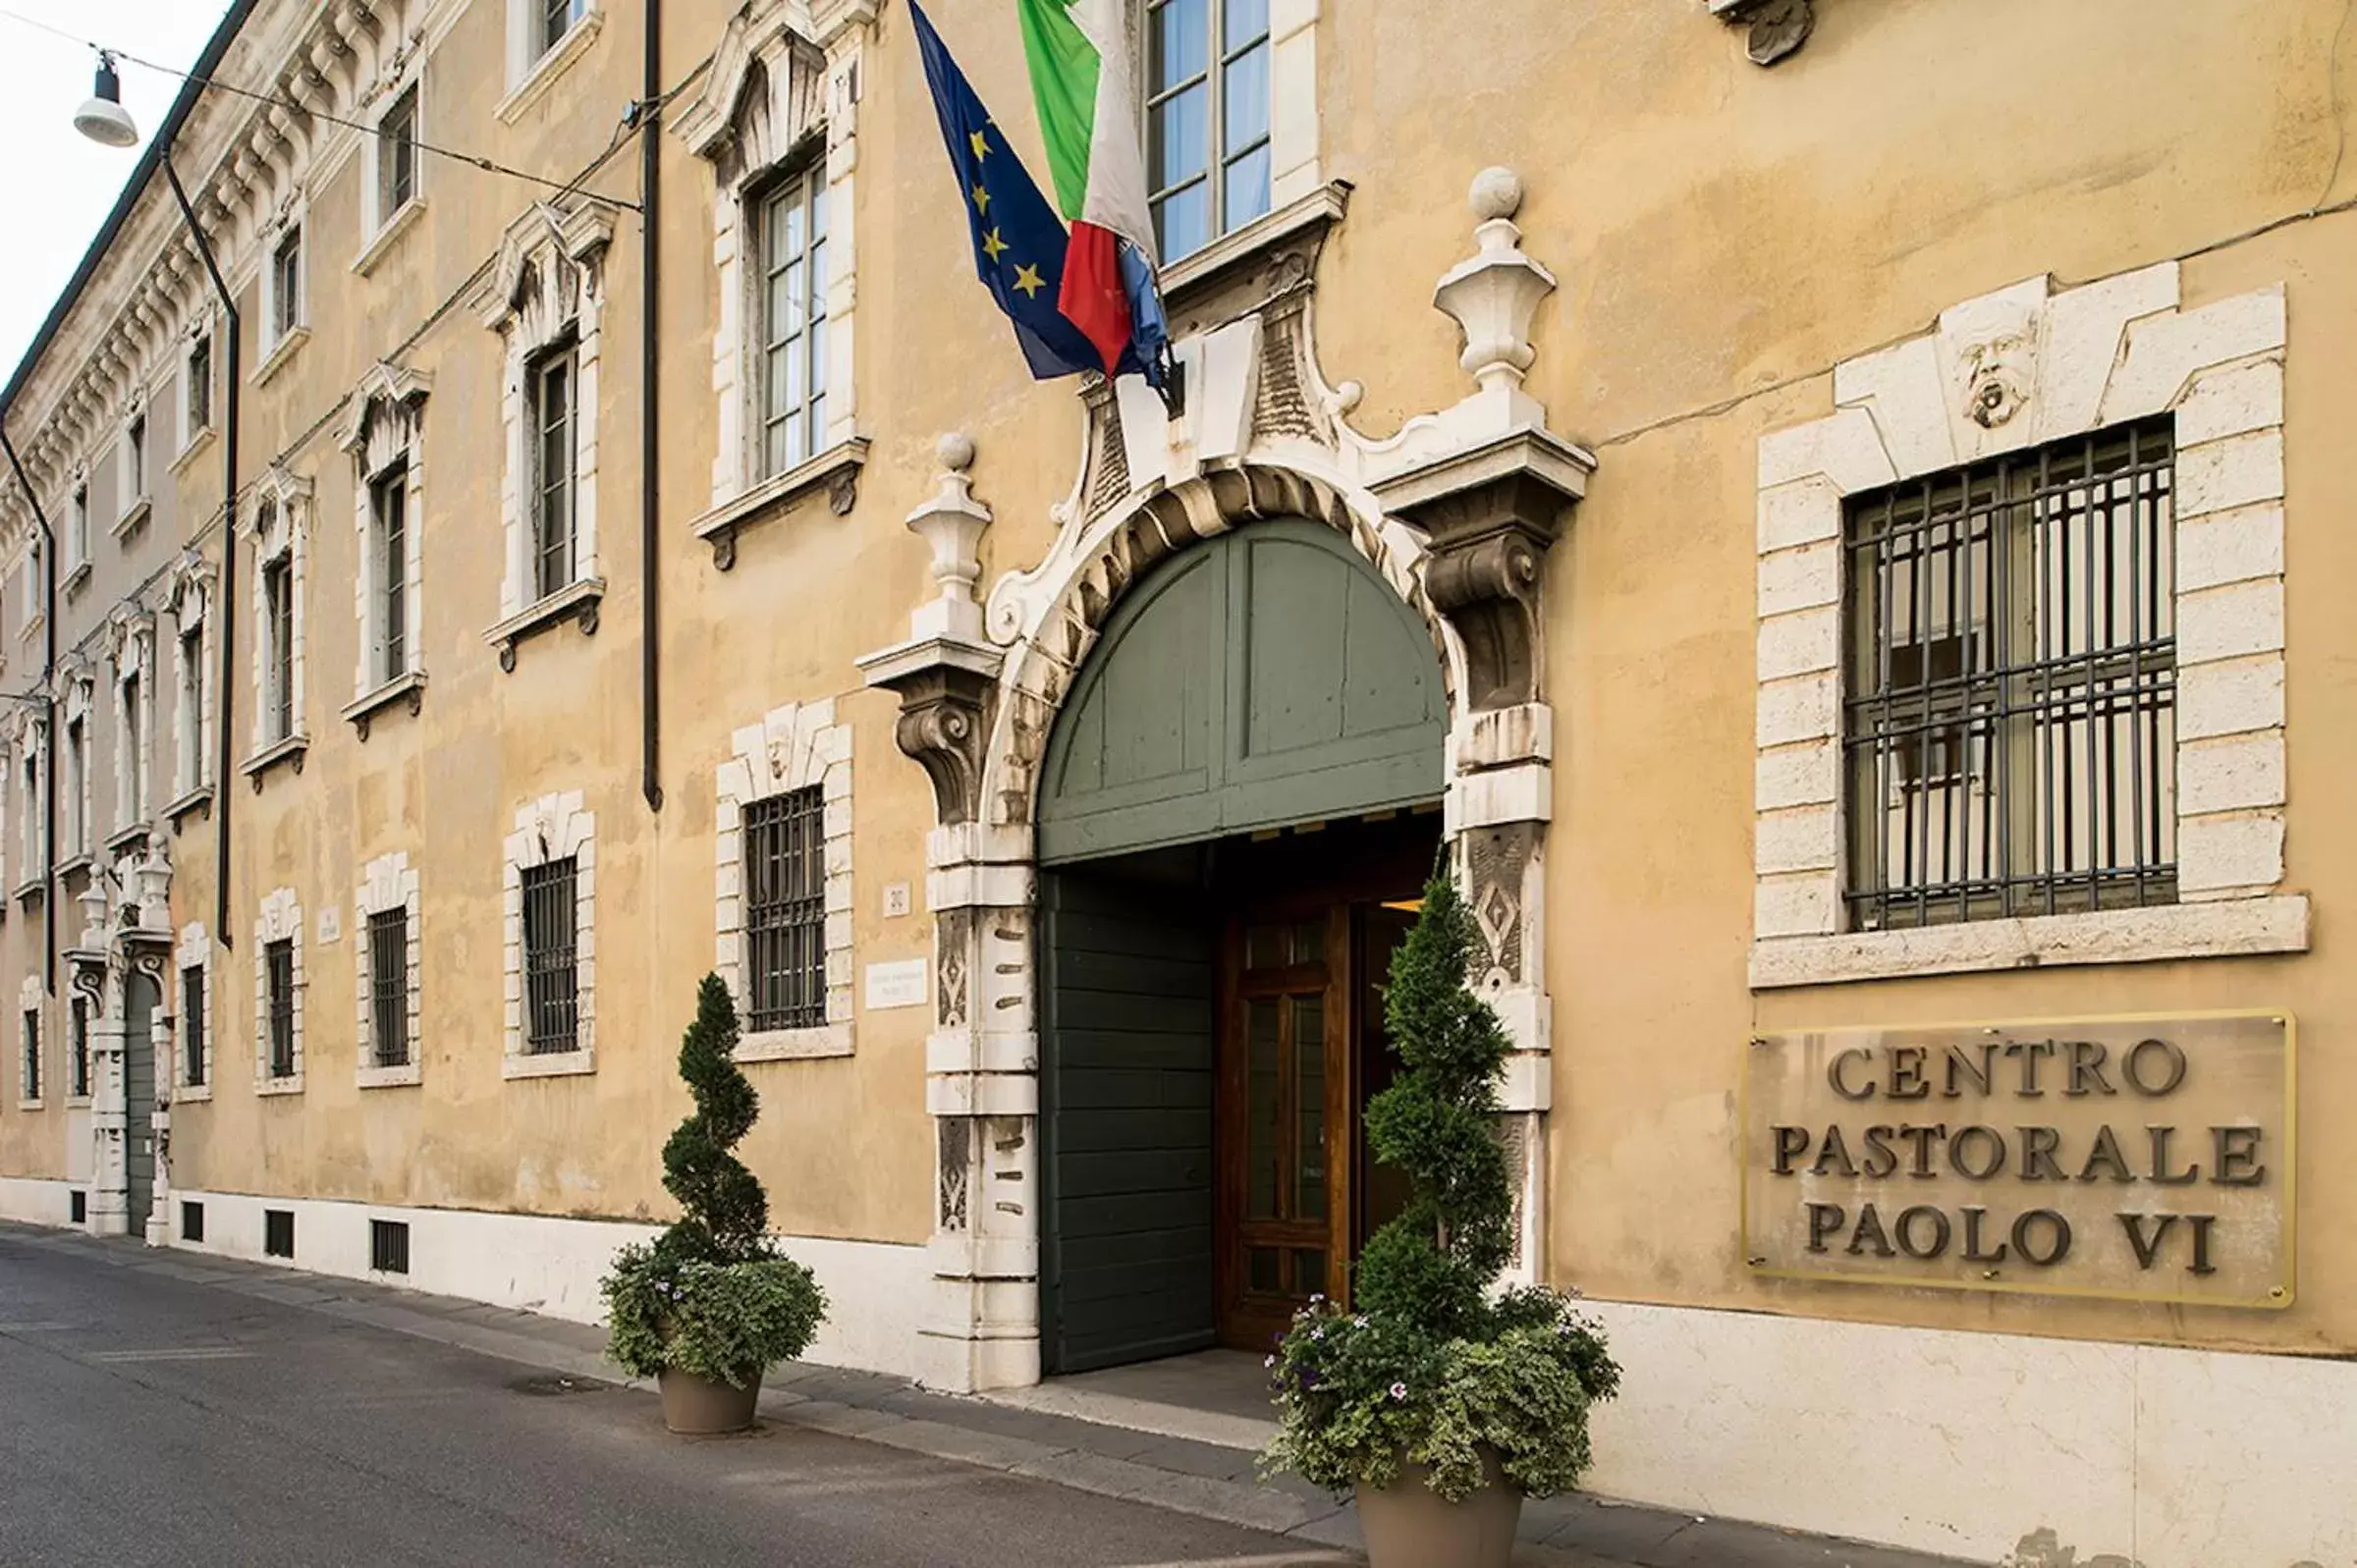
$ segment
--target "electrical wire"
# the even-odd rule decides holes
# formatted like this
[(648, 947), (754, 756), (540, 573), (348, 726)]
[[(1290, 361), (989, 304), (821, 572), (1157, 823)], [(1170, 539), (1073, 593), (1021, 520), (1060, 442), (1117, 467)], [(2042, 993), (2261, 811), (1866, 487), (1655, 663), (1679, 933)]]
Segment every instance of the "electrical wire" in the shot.
[[(320, 122), (373, 135), (377, 127), (319, 111), (282, 94), (258, 91), (217, 79), (199, 76), (90, 40), (11, 10), (0, 8), (0, 16), (93, 50), (104, 59), (117, 60), (213, 90), (287, 109)], [(569, 181), (559, 181), (507, 165), (482, 155), (442, 146), (412, 136), (411, 144), (416, 150), (465, 164), (488, 173), (518, 179), (563, 194), (577, 191), (587, 173)], [(639, 115), (641, 107), (634, 102), (608, 150), (620, 145), (623, 134)], [(600, 200), (637, 213), (640, 204), (621, 196), (600, 195)], [(602, 159), (591, 165), (592, 174)]]

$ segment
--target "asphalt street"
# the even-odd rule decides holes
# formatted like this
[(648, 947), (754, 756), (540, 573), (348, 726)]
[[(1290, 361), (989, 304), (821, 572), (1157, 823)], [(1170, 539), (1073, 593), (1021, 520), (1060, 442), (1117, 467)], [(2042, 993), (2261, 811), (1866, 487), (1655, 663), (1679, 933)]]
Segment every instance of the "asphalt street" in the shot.
[(1278, 1537), (795, 1427), (770, 1425), (740, 1438), (682, 1439), (665, 1433), (651, 1393), (554, 1374), (81, 1252), (26, 1245), (23, 1233), (0, 1232), (0, 1565), (56, 1565), (610, 1564), (943, 1565), (1288, 1565), (1325, 1559)]

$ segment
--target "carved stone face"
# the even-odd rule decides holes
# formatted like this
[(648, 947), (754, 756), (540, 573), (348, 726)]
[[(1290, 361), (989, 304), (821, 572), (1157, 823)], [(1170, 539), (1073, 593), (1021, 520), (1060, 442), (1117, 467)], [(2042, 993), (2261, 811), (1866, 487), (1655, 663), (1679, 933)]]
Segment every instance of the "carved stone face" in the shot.
[(1964, 354), (1966, 415), (1981, 427), (1994, 429), (2008, 422), (2026, 405), (2027, 391), (2023, 367), (2031, 348), (2027, 339), (2021, 336), (2005, 336), (1973, 347)]

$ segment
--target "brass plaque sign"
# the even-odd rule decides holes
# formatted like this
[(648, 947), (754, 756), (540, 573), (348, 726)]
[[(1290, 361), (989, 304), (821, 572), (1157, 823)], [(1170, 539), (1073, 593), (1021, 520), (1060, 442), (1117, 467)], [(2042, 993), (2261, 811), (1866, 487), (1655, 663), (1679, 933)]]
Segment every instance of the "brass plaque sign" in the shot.
[(1748, 1050), (1744, 1088), (1743, 1231), (1746, 1262), (1759, 1274), (1909, 1286), (2091, 1296), (2223, 1307), (2285, 1308), (2294, 1294), (2294, 1023), (2282, 1013), (2121, 1017), (1989, 1025), (1841, 1029), (1762, 1036)]

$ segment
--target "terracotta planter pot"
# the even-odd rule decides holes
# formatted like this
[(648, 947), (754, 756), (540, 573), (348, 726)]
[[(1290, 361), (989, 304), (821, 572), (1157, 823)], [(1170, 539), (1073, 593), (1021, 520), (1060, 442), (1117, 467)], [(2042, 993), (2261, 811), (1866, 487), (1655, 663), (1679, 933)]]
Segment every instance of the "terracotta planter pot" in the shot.
[(1355, 1493), (1370, 1568), (1508, 1568), (1522, 1500), (1520, 1491), (1506, 1482), (1496, 1454), (1485, 1449), (1482, 1454), (1487, 1485), (1460, 1502), (1450, 1502), (1428, 1488), (1429, 1470), (1421, 1465), (1403, 1462), (1392, 1487), (1379, 1489), (1360, 1484)]
[(665, 1369), (657, 1375), (664, 1419), (669, 1432), (684, 1434), (712, 1434), (745, 1431), (753, 1424), (761, 1378), (757, 1371), (742, 1388), (675, 1369)]

